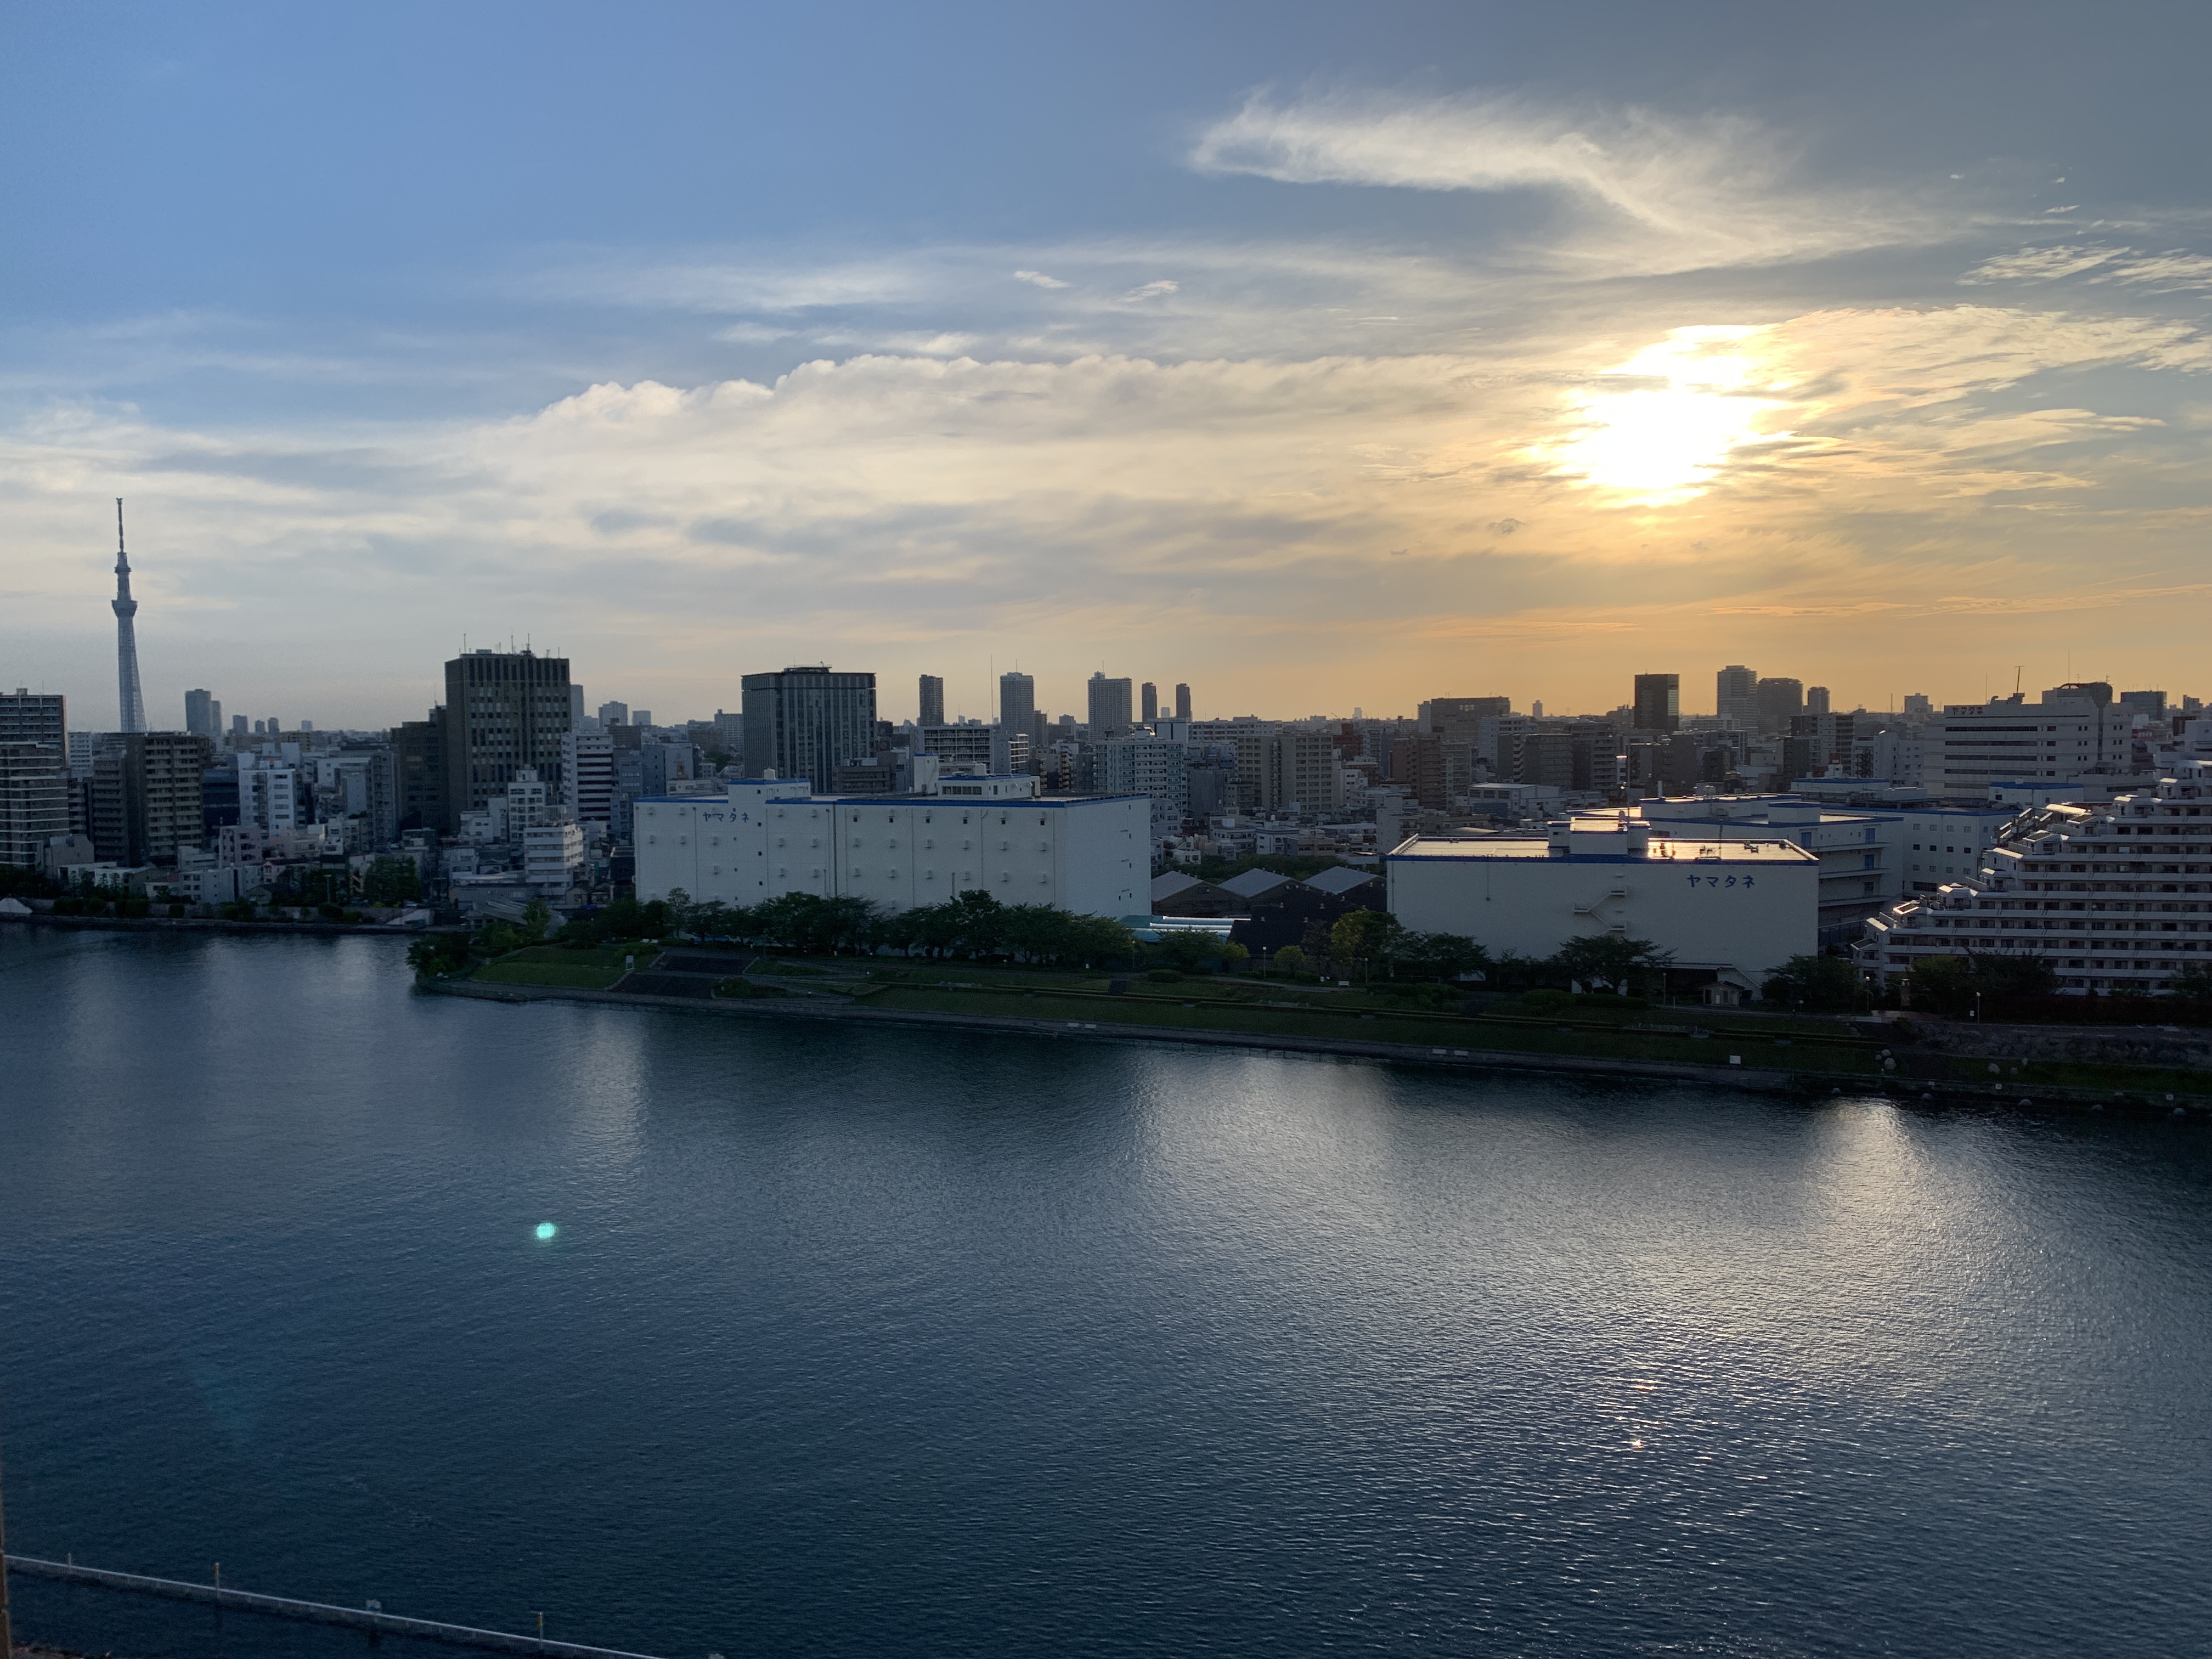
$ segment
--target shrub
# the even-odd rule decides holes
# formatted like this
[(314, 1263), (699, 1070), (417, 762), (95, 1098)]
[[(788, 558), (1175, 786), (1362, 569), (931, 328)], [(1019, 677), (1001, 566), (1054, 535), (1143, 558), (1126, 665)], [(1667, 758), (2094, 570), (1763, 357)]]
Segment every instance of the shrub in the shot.
[(1145, 977), (1150, 981), (1160, 983), (1171, 983), (1180, 981), (1183, 976), (1178, 970), (1170, 968), (1149, 969)]

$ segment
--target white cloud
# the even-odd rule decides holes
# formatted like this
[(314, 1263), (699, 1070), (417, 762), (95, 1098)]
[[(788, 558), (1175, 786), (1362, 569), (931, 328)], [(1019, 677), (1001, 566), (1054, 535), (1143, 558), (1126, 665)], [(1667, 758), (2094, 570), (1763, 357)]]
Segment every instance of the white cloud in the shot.
[(1035, 270), (1017, 270), (1013, 273), (1014, 279), (1045, 289), (1065, 289), (1071, 286), (1068, 283)]
[(2212, 258), (2177, 249), (2148, 254), (2128, 248), (2078, 245), (2060, 245), (2040, 248), (2026, 248), (1983, 261), (1958, 279), (1962, 285), (1983, 285), (2007, 282), (2051, 282), (2076, 277), (2088, 283), (2114, 283), (2156, 293), (2191, 292), (2212, 288)]
[(1141, 301), (1164, 296), (1177, 292), (1180, 285), (1173, 280), (1160, 279), (1142, 284), (1128, 291), (1123, 297), (1130, 301)]
[(1284, 104), (1260, 94), (1199, 136), (1189, 161), (1200, 173), (1251, 174), (1292, 184), (1342, 184), (1438, 191), (1553, 192), (1612, 222), (1607, 233), (1589, 230), (1553, 249), (1563, 258), (1654, 270), (1678, 270), (1808, 258), (1858, 249), (1947, 240), (1959, 224), (1905, 197), (1818, 187), (1790, 176), (1789, 148), (1774, 134), (1741, 118), (1715, 117), (1686, 121), (1645, 110), (1563, 111), (1509, 97), (1407, 98), (1371, 94), (1321, 96)]

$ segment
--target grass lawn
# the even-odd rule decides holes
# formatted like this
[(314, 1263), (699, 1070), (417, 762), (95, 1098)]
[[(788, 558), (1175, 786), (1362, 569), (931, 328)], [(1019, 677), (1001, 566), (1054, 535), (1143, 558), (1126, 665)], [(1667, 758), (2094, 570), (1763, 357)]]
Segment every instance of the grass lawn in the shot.
[(567, 988), (604, 989), (611, 987), (624, 975), (624, 956), (638, 954), (621, 948), (580, 951), (550, 946), (533, 946), (519, 950), (477, 969), (472, 976), (479, 981)]

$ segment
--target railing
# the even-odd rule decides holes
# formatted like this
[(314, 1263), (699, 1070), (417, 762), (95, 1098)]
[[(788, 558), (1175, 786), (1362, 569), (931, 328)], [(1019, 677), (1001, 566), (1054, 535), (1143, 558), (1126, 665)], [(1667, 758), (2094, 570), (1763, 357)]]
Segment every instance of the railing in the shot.
[(92, 1584), (122, 1591), (210, 1604), (292, 1620), (336, 1626), (483, 1650), (538, 1656), (546, 1659), (647, 1659), (650, 1656), (516, 1633), (495, 1632), (388, 1614), (375, 1607), (353, 1608), (234, 1589), (216, 1583), (199, 1584), (10, 1554), (4, 1558), (4, 1571), (15, 1575)]

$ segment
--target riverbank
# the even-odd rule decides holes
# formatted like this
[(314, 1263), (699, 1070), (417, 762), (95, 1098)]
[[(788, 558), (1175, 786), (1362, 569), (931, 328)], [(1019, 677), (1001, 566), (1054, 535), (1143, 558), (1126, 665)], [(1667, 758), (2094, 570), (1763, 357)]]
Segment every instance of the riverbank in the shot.
[(1498, 1044), (1498, 1033), (1482, 1033), (1492, 1042), (1407, 1042), (1327, 1034), (1206, 1029), (1146, 1021), (1103, 1008), (1080, 1010), (1105, 1018), (1050, 1018), (910, 1007), (877, 1007), (829, 995), (769, 1000), (732, 999), (447, 979), (419, 981), (419, 989), (437, 994), (507, 1003), (565, 1001), (669, 1009), (715, 1016), (963, 1030), (1069, 1040), (1174, 1044), (1379, 1060), (1394, 1065), (1472, 1073), (1574, 1075), (1622, 1080), (1686, 1082), (1800, 1097), (1850, 1091), (1893, 1097), (2052, 1106), (2065, 1109), (2212, 1115), (2212, 1094), (2190, 1096), (2118, 1078), (2100, 1086), (1973, 1081), (1880, 1073), (1851, 1074), (1810, 1066), (1784, 1068), (1579, 1053), (1549, 1053)]
[(234, 920), (216, 917), (116, 917), (63, 916), (36, 913), (27, 916), (0, 917), (0, 926), (94, 932), (252, 933), (290, 935), (373, 935), (389, 938), (416, 938), (427, 932), (459, 931), (449, 928), (396, 927), (383, 922), (344, 923), (325, 921)]

